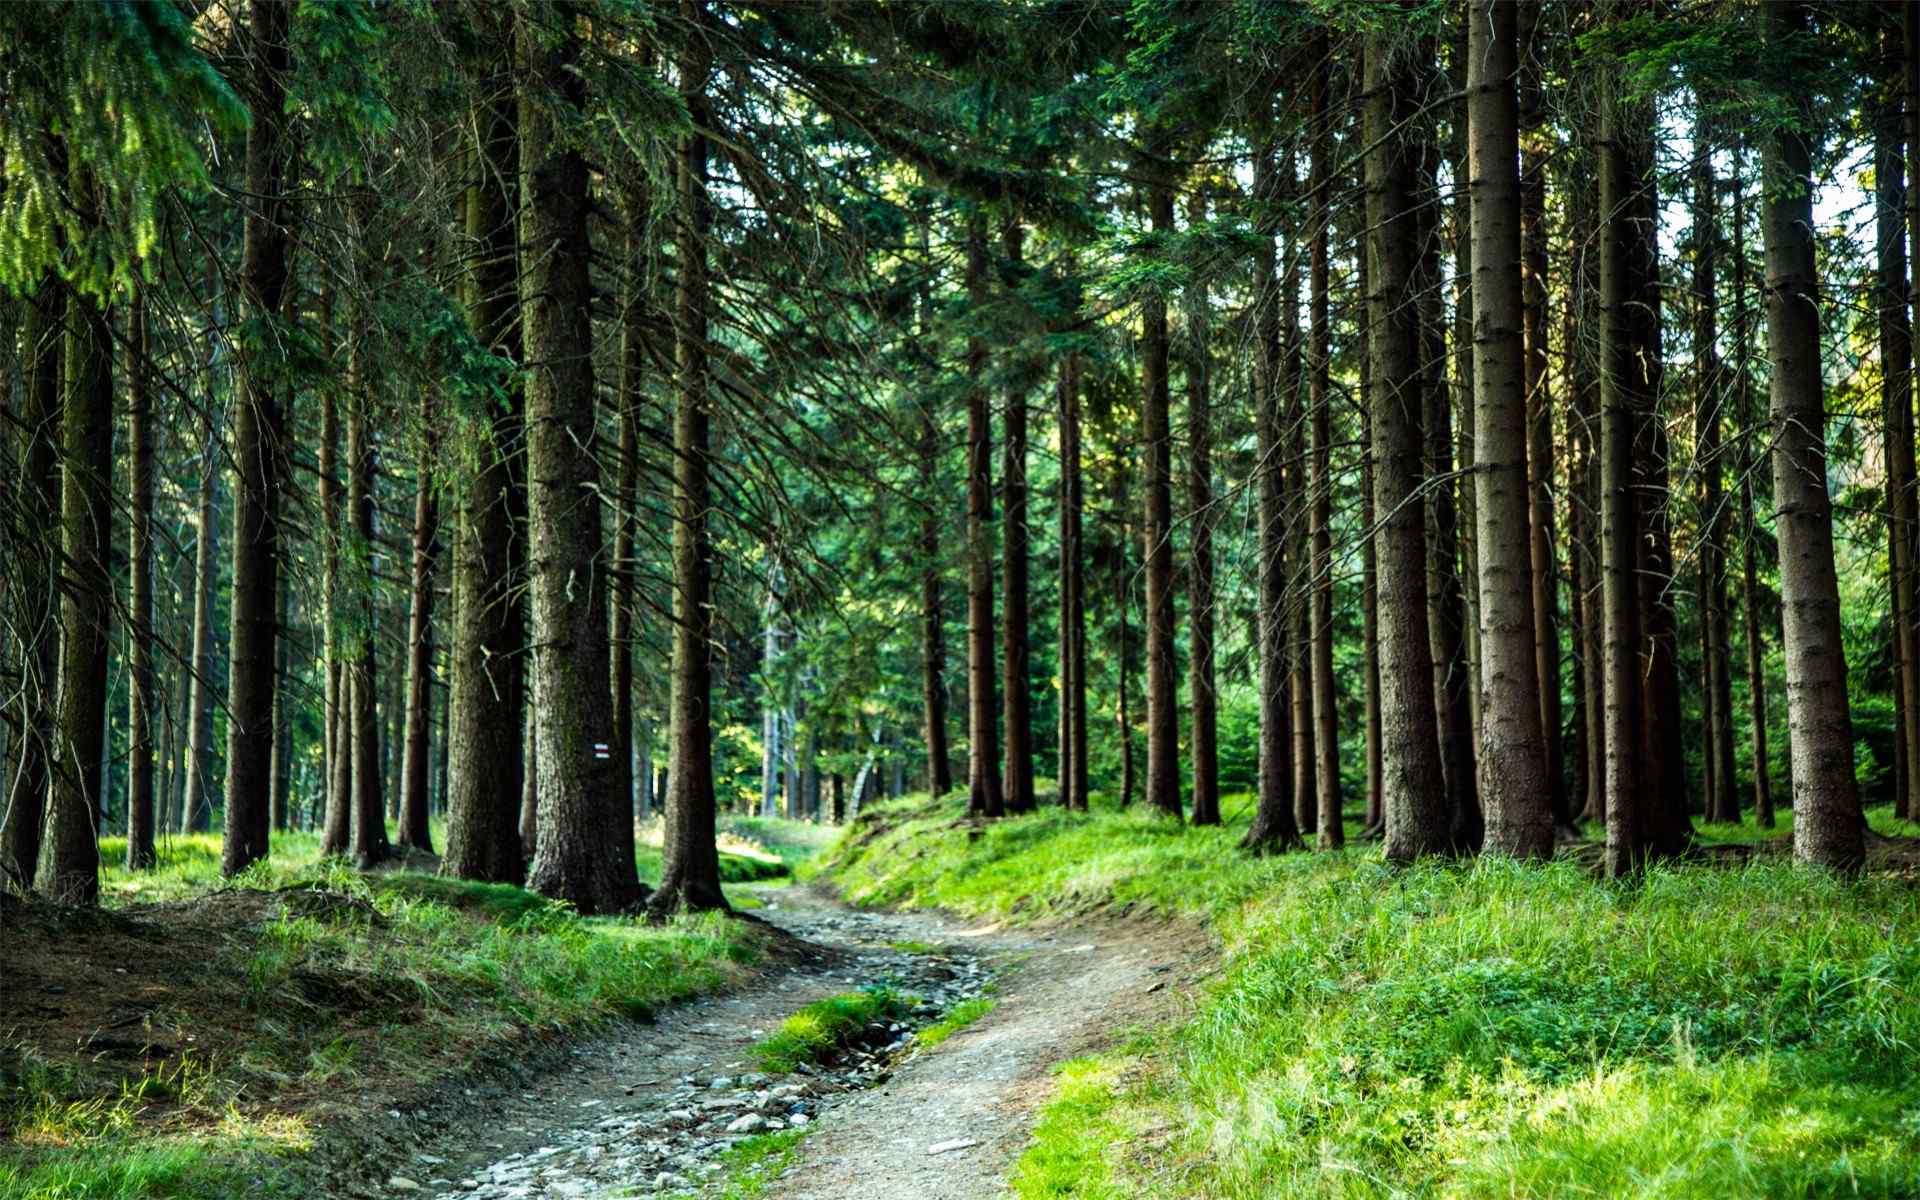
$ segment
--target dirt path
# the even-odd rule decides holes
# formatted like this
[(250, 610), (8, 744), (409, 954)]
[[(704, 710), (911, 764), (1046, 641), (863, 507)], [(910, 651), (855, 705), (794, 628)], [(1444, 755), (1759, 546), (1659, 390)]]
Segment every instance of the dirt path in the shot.
[[(769, 888), (760, 915), (799, 940), (785, 961), (736, 992), (677, 1005), (652, 1024), (576, 1045), (519, 1083), (463, 1090), (443, 1122), (424, 1112), (418, 1135), (392, 1143), (383, 1169), (340, 1181), (335, 1195), (468, 1197), (479, 1200), (685, 1195), (720, 1177), (719, 1155), (751, 1134), (813, 1126), (792, 1167), (766, 1194), (791, 1200), (948, 1200), (995, 1195), (1025, 1141), (1032, 1110), (1050, 1091), (1050, 1067), (1166, 1012), (1214, 958), (1203, 934), (1187, 925), (1107, 921), (1056, 929), (1004, 930), (929, 913), (875, 913), (848, 909), (822, 893), (796, 888)], [(759, 1074), (746, 1051), (796, 1009), (823, 996), (875, 985), (910, 991), (944, 1008), (990, 989), (995, 1009), (936, 1048), (919, 1049), (904, 1032), (877, 1032), (873, 1051), (835, 1066), (772, 1078)]]

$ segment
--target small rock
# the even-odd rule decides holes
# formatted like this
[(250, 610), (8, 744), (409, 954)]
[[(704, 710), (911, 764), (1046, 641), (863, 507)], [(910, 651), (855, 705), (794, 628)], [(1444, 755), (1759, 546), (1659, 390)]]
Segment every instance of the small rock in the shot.
[(708, 1085), (709, 1089), (714, 1090), (721, 1090), (728, 1089), (734, 1086), (734, 1081), (731, 1077), (723, 1076), (717, 1076), (712, 1079)]
[(797, 1128), (801, 1128), (806, 1126), (811, 1123), (811, 1118), (804, 1113), (797, 1113), (790, 1115), (787, 1119), (787, 1124), (792, 1127)]
[(389, 1187), (395, 1190), (410, 1192), (420, 1190), (421, 1184), (407, 1177), (394, 1175), (387, 1182)]
[(936, 1143), (928, 1148), (927, 1153), (931, 1156), (971, 1148), (980, 1145), (978, 1139), (961, 1138)]
[(748, 1114), (735, 1119), (726, 1126), (727, 1132), (731, 1134), (749, 1134), (759, 1132), (767, 1127), (766, 1119), (756, 1114)]
[(661, 1172), (655, 1177), (654, 1184), (655, 1188), (662, 1191), (679, 1188), (688, 1187), (689, 1181), (686, 1177), (669, 1172)]

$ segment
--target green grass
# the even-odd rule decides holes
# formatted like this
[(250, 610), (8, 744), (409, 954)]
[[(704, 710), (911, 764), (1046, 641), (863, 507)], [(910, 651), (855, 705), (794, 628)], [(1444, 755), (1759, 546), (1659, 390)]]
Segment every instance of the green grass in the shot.
[(973, 838), (950, 806), (908, 807), (848, 833), (829, 869), (855, 899), (927, 905), (1020, 920), (1114, 904), (1205, 918), (1227, 943), (1223, 976), (1205, 990), (1193, 1019), (1107, 1055), (1070, 1064), (1016, 1176), (1021, 1197), (1188, 1196), (1914, 1196), (1920, 1183), (1920, 891), (1897, 879), (1841, 880), (1775, 860), (1733, 866), (1656, 868), (1634, 883), (1598, 883), (1570, 861), (1537, 868), (1493, 861), (1389, 871), (1372, 848), (1253, 861), (1233, 849), (1239, 830), (1190, 830), (1138, 816), (1049, 812), (996, 824)]
[(921, 1048), (930, 1048), (940, 1044), (962, 1029), (988, 1014), (995, 1007), (995, 1001), (987, 997), (976, 997), (961, 1002), (948, 1011), (940, 1020), (920, 1031), (916, 1039)]
[(802, 1064), (821, 1061), (851, 1042), (871, 1022), (896, 1020), (908, 1010), (908, 1001), (888, 989), (875, 989), (838, 994), (807, 1005), (785, 1020), (775, 1033), (750, 1047), (749, 1053), (767, 1072), (789, 1073)]
[[(474, 1062), (524, 1051), (531, 1036), (581, 1030), (603, 1021), (644, 1016), (677, 999), (721, 987), (758, 954), (761, 937), (751, 926), (710, 915), (651, 926), (624, 919), (584, 917), (522, 888), (447, 879), (417, 871), (389, 870), (363, 875), (338, 860), (319, 860), (315, 834), (276, 836), (273, 856), (230, 883), (279, 894), (263, 923), (226, 930), (206, 942), (217, 987), (200, 989), (165, 1020), (176, 1023), (166, 1040), (188, 1045), (185, 1034), (206, 1030), (193, 1005), (237, 1010), (248, 1036), (190, 1059), (172, 1059), (135, 1080), (59, 1059), (63, 1047), (0, 1047), (0, 1200), (89, 1200), (125, 1197), (228, 1197), (301, 1193), (301, 1158), (326, 1120), (356, 1116), (351, 1098), (369, 1084), (429, 1083)], [(127, 912), (149, 903), (187, 901), (222, 889), (218, 836), (164, 838), (159, 870), (131, 874), (117, 865), (125, 850), (111, 838), (103, 846), (103, 901)], [(787, 861), (775, 853), (727, 853), (722, 858), (724, 877), (735, 882), (789, 876)]]

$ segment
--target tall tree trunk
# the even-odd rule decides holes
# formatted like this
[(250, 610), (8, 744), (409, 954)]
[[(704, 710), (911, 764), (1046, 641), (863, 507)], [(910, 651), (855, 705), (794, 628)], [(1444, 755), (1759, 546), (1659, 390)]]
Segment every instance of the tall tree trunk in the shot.
[(1377, 31), (1367, 36), (1365, 51), (1365, 166), (1371, 372), (1372, 451), (1377, 531), (1385, 852), (1388, 861), (1405, 862), (1450, 848), (1449, 806), (1439, 754), (1432, 659), (1426, 615), (1426, 569), (1420, 489), (1423, 474), (1421, 336), (1415, 293), (1419, 254), (1416, 186), (1423, 152), (1411, 130), (1416, 105), (1409, 63), (1390, 57), (1393, 35)]
[[(987, 393), (983, 377), (987, 351), (984, 337), (977, 333), (969, 336), (967, 352), (967, 499), (968, 607), (969, 815), (996, 818), (1004, 812), (996, 734), (994, 688), (991, 457), (991, 435)], [(975, 314), (984, 308), (987, 292), (985, 234), (978, 216), (968, 219), (966, 289)]]
[(284, 406), (268, 328), (279, 319), (289, 275), (289, 179), (294, 146), (285, 131), (285, 80), (290, 68), (290, 5), (283, 0), (251, 0), (249, 65), (252, 114), (246, 144), (246, 206), (241, 273), (242, 310), (257, 332), (240, 343), (233, 450), (236, 472), (230, 613), (223, 874), (231, 876), (268, 854), (273, 699), (275, 690), (278, 579), (280, 572), (279, 492), (285, 472)]
[[(1548, 338), (1548, 236), (1545, 195), (1549, 132), (1541, 105), (1541, 69), (1536, 31), (1545, 6), (1529, 1), (1516, 4), (1516, 115), (1520, 161), (1518, 192), (1524, 384), (1526, 482), (1532, 637), (1546, 795), (1552, 824), (1569, 827), (1572, 820), (1565, 769), (1558, 618), (1558, 573), (1554, 503), (1554, 448)], [(1481, 681), (1482, 706), (1493, 687)], [(1490, 619), (1483, 613), (1480, 618), (1483, 631)]]
[[(1300, 284), (1304, 260), (1308, 257), (1300, 236), (1289, 237), (1282, 275), (1283, 378), (1287, 380), (1283, 421), (1286, 435), (1282, 457), (1285, 464), (1283, 505), (1286, 513), (1284, 556), (1287, 585), (1286, 600), (1289, 726), (1291, 735), (1292, 792), (1296, 824), (1303, 835), (1317, 832), (1318, 794), (1314, 740), (1311, 614), (1309, 460), (1309, 420), (1304, 397), (1306, 375), (1301, 328)], [(1290, 192), (1297, 188), (1297, 163), (1289, 156), (1285, 181)]]
[[(1903, 600), (1895, 615), (1899, 625), (1896, 642), (1906, 778), (1906, 819), (1920, 822), (1920, 473), (1916, 469), (1916, 438), (1920, 433), (1920, 420), (1909, 372), (1907, 389), (1892, 397), (1887, 418), (1891, 590)], [(1910, 177), (1920, 156), (1920, 13), (1903, 4), (1901, 105), (1905, 113), (1903, 191), (1908, 243), (1920, 248), (1920, 189)], [(1920, 325), (1920, 271), (1907, 281), (1913, 313), (1909, 320), (1909, 331)]]
[[(57, 904), (96, 904), (100, 885), (97, 835), (105, 778), (101, 765), (106, 735), (106, 700), (111, 602), (112, 467), (112, 335), (109, 310), (97, 298), (74, 291), (68, 305), (63, 377), (60, 608), (61, 616), (59, 685), (47, 807), (35, 878), (35, 889)], [(69, 200), (85, 225), (97, 226), (100, 220), (98, 193), (90, 168), (75, 166), (69, 170)]]
[[(473, 469), (459, 477), (457, 525), (452, 548), (454, 602), (448, 707), (448, 826), (441, 870), (449, 877), (520, 884), (526, 871), (519, 821), (524, 780), (531, 775), (531, 759), (523, 754), (525, 692), (523, 616), (519, 596), (525, 566), (525, 479), (523, 397), (517, 376), (503, 377), (499, 399), (471, 427)], [(501, 27), (491, 27), (495, 57), (473, 110), (473, 165), (464, 202), (465, 235), (470, 247), (465, 307), (478, 339), (492, 352), (512, 362), (519, 357), (518, 210), (519, 149), (508, 36)]]
[(1329, 303), (1330, 275), (1331, 118), (1328, 93), (1327, 42), (1322, 35), (1313, 55), (1316, 64), (1309, 85), (1312, 122), (1309, 179), (1310, 288), (1307, 363), (1311, 416), (1309, 564), (1312, 683), (1318, 845), (1324, 849), (1339, 849), (1345, 842), (1340, 779), (1336, 688), (1333, 672), (1333, 633), (1334, 591), (1331, 528), (1332, 519), (1330, 350), (1331, 346)]
[(1582, 821), (1605, 821), (1606, 740), (1603, 647), (1603, 610), (1601, 556), (1599, 548), (1600, 504), (1598, 449), (1598, 380), (1594, 366), (1597, 324), (1595, 263), (1595, 189), (1591, 171), (1576, 163), (1567, 173), (1572, 261), (1564, 311), (1564, 341), (1567, 357), (1570, 438), (1577, 465), (1571, 474), (1575, 513), (1574, 538), (1576, 652), (1580, 663), (1579, 679), (1581, 760), (1584, 766)]
[(1090, 796), (1088, 755), (1086, 651), (1083, 546), (1082, 436), (1078, 356), (1070, 353), (1060, 361), (1057, 385), (1060, 438), (1060, 614), (1061, 706), (1062, 720), (1060, 786), (1061, 804), (1071, 810), (1087, 812)]
[(711, 548), (706, 524), (711, 492), (710, 405), (707, 348), (709, 305), (707, 247), (710, 212), (707, 183), (709, 105), (705, 94), (712, 61), (706, 46), (704, 0), (682, 0), (682, 14), (696, 33), (686, 43), (678, 63), (679, 87), (693, 124), (679, 147), (677, 172), (680, 212), (676, 227), (677, 314), (676, 337), (677, 372), (673, 435), (675, 451), (672, 554), (674, 573), (671, 716), (671, 760), (661, 883), (649, 906), (654, 915), (729, 908), (719, 880), (712, 767), (712, 645), (714, 634), (711, 577)]
[[(527, 383), (528, 526), (533, 658), (537, 695), (538, 838), (527, 886), (544, 895), (568, 901), (583, 913), (606, 913), (629, 907), (638, 892), (627, 822), (615, 820), (623, 808), (611, 789), (611, 692), (605, 586), (600, 580), (604, 546), (596, 449), (597, 435), (591, 316), (588, 168), (564, 116), (586, 119), (586, 84), (576, 68), (584, 45), (577, 12), (560, 5), (558, 37), (521, 16), (516, 32), (522, 84), (520, 115), (525, 238), (523, 352), (530, 370)], [(698, 774), (681, 767), (682, 786)]]
[[(1826, 472), (1824, 391), (1819, 358), (1819, 306), (1813, 230), (1809, 97), (1797, 96), (1798, 125), (1773, 129), (1764, 146), (1764, 176), (1779, 183), (1765, 197), (1762, 222), (1765, 241), (1773, 462), (1792, 769), (1795, 858), (1802, 862), (1851, 872), (1864, 862), (1864, 825), (1854, 775), (1854, 754)], [(1783, 53), (1808, 35), (1806, 6), (1798, 0), (1782, 0), (1767, 9), (1769, 42)]]
[(274, 739), (271, 764), (272, 788), (271, 821), (274, 833), (286, 832), (289, 827), (289, 812), (292, 772), (290, 757), (292, 749), (291, 724), (288, 709), (288, 691), (291, 661), (291, 638), (287, 636), (291, 607), (291, 584), (284, 574), (277, 587), (276, 613), (281, 635), (277, 638), (275, 671), (276, 683), (272, 721)]
[(1292, 790), (1289, 672), (1286, 664), (1289, 621), (1286, 614), (1285, 513), (1282, 410), (1286, 385), (1280, 333), (1281, 300), (1274, 242), (1282, 172), (1277, 168), (1271, 118), (1262, 118), (1255, 133), (1253, 194), (1257, 201), (1256, 229), (1259, 237), (1253, 269), (1254, 331), (1253, 393), (1257, 444), (1256, 470), (1258, 494), (1257, 565), (1259, 597), (1257, 616), (1259, 709), (1256, 812), (1240, 845), (1258, 854), (1297, 849), (1302, 843)]
[[(1188, 410), (1188, 503), (1191, 514), (1190, 561), (1187, 576), (1190, 656), (1190, 751), (1192, 759), (1192, 820), (1195, 825), (1220, 824), (1217, 734), (1217, 698), (1215, 674), (1215, 585), (1212, 540), (1213, 532), (1211, 384), (1209, 297), (1204, 283), (1189, 284), (1186, 307)], [(1191, 223), (1198, 226), (1207, 219), (1203, 200), (1196, 199)]]
[[(1029, 626), (1030, 531), (1028, 525), (1027, 435), (1029, 420), (1024, 384), (1016, 382), (1007, 395), (1002, 480), (1003, 556), (1005, 597), (1002, 618), (1002, 697), (1005, 743), (1003, 806), (1008, 813), (1028, 812), (1035, 809)], [(1018, 270), (1022, 257), (1022, 230), (1017, 220), (1009, 219), (1003, 230), (1003, 247), (1009, 263)]]
[(154, 662), (156, 634), (153, 577), (154, 439), (146, 290), (137, 288), (130, 308), (127, 368), (132, 500), (129, 523), (129, 750), (126, 864), (128, 870), (145, 870), (155, 866), (155, 747), (153, 718), (161, 703)]
[(193, 613), (193, 678), (190, 695), (188, 764), (183, 819), (183, 830), (200, 833), (210, 828), (212, 807), (213, 733), (212, 720), (214, 676), (213, 607), (217, 581), (216, 543), (217, 531), (216, 494), (220, 455), (217, 436), (210, 418), (205, 427), (205, 450), (197, 501), (196, 532), (197, 539)]
[[(1716, 139), (1704, 116), (1696, 121), (1692, 224), (1696, 435), (1696, 471), (1702, 479), (1699, 520), (1702, 542), (1699, 551), (1703, 673), (1702, 706), (1706, 736), (1703, 740), (1706, 784), (1705, 813), (1709, 820), (1739, 823), (1741, 809), (1734, 784), (1725, 571), (1727, 522), (1724, 497), (1721, 424), (1726, 384), (1718, 353), (1718, 332), (1716, 177), (1711, 161)], [(1894, 305), (1904, 314), (1904, 280)], [(1897, 230), (1901, 218), (1897, 213), (1893, 219)]]
[[(1601, 354), (1600, 358), (1602, 531), (1604, 614), (1606, 869), (1611, 876), (1627, 875), (1639, 865), (1648, 833), (1639, 794), (1641, 698), (1639, 659), (1641, 616), (1636, 575), (1638, 531), (1635, 510), (1634, 451), (1640, 407), (1650, 399), (1647, 321), (1635, 309), (1645, 285), (1638, 272), (1642, 257), (1633, 243), (1652, 234), (1638, 226), (1636, 196), (1644, 184), (1638, 151), (1651, 116), (1646, 105), (1623, 94), (1627, 85), (1615, 67), (1604, 78), (1598, 139)], [(1612, 0), (1610, 15), (1616, 22), (1629, 14), (1632, 0)]]
[[(1521, 185), (1515, 84), (1517, 0), (1474, 0), (1469, 17), (1469, 176), (1471, 189), (1476, 459), (1474, 466), (1480, 595), (1482, 718), (1478, 765), (1488, 850), (1517, 858), (1549, 858), (1554, 850), (1554, 827), (1548, 760), (1535, 658), (1540, 565), (1530, 553), (1529, 522), (1528, 456), (1530, 357), (1524, 334), (1536, 331), (1523, 294)], [(1539, 534), (1540, 505), (1535, 504), (1533, 533)], [(1544, 362), (1537, 381), (1544, 396)], [(1557, 688), (1557, 652), (1552, 674)]]
[(1913, 648), (1910, 639), (1912, 597), (1908, 570), (1912, 461), (1913, 348), (1907, 271), (1905, 129), (1901, 105), (1905, 102), (1904, 35), (1898, 7), (1881, 5), (1881, 74), (1874, 101), (1876, 234), (1879, 290), (1877, 296), (1883, 413), (1884, 485), (1889, 554), (1888, 570), (1893, 636), (1894, 750), (1893, 813), (1903, 816), (1910, 811), (1912, 772), (1907, 742), (1909, 707), (1904, 678)]
[(1752, 392), (1752, 373), (1748, 358), (1751, 336), (1746, 230), (1745, 183), (1739, 168), (1745, 161), (1744, 150), (1736, 152), (1733, 201), (1734, 259), (1733, 277), (1735, 321), (1732, 340), (1736, 350), (1735, 397), (1741, 436), (1739, 470), (1742, 512), (1742, 604), (1746, 649), (1746, 667), (1749, 695), (1749, 737), (1750, 765), (1756, 821), (1761, 828), (1774, 828), (1767, 726), (1768, 711), (1766, 679), (1760, 621), (1754, 479), (1760, 468), (1752, 434), (1760, 423)]
[(437, 551), (439, 519), (435, 481), (435, 394), (431, 388), (423, 388), (420, 403), (421, 444), (416, 465), (416, 489), (411, 552), (408, 649), (401, 799), (398, 838), (400, 846), (431, 853), (430, 810), (430, 759), (432, 710), (434, 562)]
[[(1175, 629), (1171, 511), (1171, 439), (1167, 306), (1163, 296), (1149, 295), (1142, 303), (1143, 459), (1144, 522), (1142, 529), (1146, 614), (1145, 621), (1147, 746), (1145, 788), (1146, 803), (1155, 811), (1178, 818), (1181, 814), (1178, 762), (1178, 704), (1175, 659)], [(1167, 158), (1170, 147), (1165, 137), (1157, 134), (1148, 153), (1148, 205), (1153, 232), (1165, 237), (1174, 231), (1173, 184)]]
[[(1364, 827), (1367, 837), (1380, 837), (1384, 832), (1384, 778), (1378, 610), (1378, 567), (1375, 536), (1376, 514), (1371, 453), (1371, 414), (1363, 403), (1362, 460), (1362, 565), (1363, 715), (1367, 797)], [(1368, 352), (1363, 358), (1360, 373), (1360, 396), (1371, 396)], [(1367, 290), (1363, 281), (1358, 293), (1364, 298)]]
[[(323, 856), (345, 854), (350, 846), (350, 773), (344, 769), (344, 731), (349, 721), (341, 640), (342, 615), (339, 609), (340, 563), (340, 491), (337, 478), (341, 431), (336, 386), (318, 388), (321, 407), (321, 438), (318, 450), (318, 497), (321, 525), (319, 533), (322, 566), (323, 704), (322, 738), (324, 746), (322, 791), (325, 797), (320, 850)], [(331, 336), (333, 329), (333, 304), (331, 291), (321, 297), (322, 336)]]
[[(383, 789), (384, 777), (380, 755), (378, 645), (375, 557), (375, 472), (370, 389), (362, 356), (369, 314), (361, 312), (354, 319), (347, 367), (346, 498), (347, 528), (343, 591), (349, 598), (351, 626), (343, 638), (344, 686), (348, 699), (347, 757), (350, 774), (350, 845), (355, 864), (365, 869), (387, 858), (389, 850)], [(356, 217), (355, 224), (364, 230), (364, 219)]]
[(927, 759), (927, 784), (930, 796), (941, 797), (953, 789), (953, 780), (947, 732), (947, 692), (945, 678), (945, 635), (944, 582), (940, 562), (942, 544), (940, 510), (946, 498), (939, 493), (939, 431), (931, 401), (922, 404), (919, 450), (921, 497), (925, 506), (921, 520), (919, 547), (921, 558), (921, 646), (923, 733)]
[(22, 678), (10, 704), (18, 751), (0, 811), (0, 882), (17, 891), (30, 890), (37, 865), (48, 791), (59, 640), (58, 562), (47, 534), (59, 522), (63, 333), (68, 305), (66, 288), (49, 272), (29, 304), (21, 333), (27, 359), (19, 406), (23, 452), (19, 459), (20, 482), (15, 543), (20, 549), (14, 583), (22, 600), (20, 640)]
[(609, 627), (612, 722), (609, 743), (610, 787), (617, 823), (615, 835), (631, 844), (636, 820), (637, 801), (633, 767), (634, 743), (634, 645), (638, 589), (636, 543), (639, 531), (639, 435), (647, 350), (646, 329), (650, 250), (649, 196), (642, 185), (632, 184), (624, 197), (627, 277), (621, 312), (620, 373), (618, 384), (619, 426), (615, 511), (612, 524), (614, 570), (609, 581)]
[[(1426, 532), (1429, 542), (1425, 559), (1429, 637), (1440, 760), (1448, 804), (1449, 837), (1455, 852), (1477, 852), (1484, 840), (1484, 824), (1479, 801), (1474, 750), (1474, 667), (1469, 655), (1469, 609), (1461, 571), (1463, 555), (1459, 506), (1461, 488), (1455, 474), (1452, 396), (1446, 377), (1447, 356), (1439, 252), (1438, 201), (1415, 206), (1416, 245), (1420, 247), (1414, 291), (1420, 342), (1421, 393), (1425, 400)], [(1416, 195), (1436, 197), (1437, 145), (1427, 140), (1418, 170)], [(1464, 426), (1472, 422), (1470, 368), (1460, 390)], [(1469, 436), (1458, 447), (1470, 453), (1474, 441)]]

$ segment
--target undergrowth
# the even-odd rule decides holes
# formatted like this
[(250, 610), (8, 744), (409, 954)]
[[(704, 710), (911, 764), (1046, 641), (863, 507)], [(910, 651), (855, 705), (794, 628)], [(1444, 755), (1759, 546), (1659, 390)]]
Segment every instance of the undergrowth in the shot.
[[(353, 1097), (367, 1089), (423, 1084), (525, 1044), (529, 1034), (578, 1030), (614, 1018), (644, 1017), (668, 1002), (721, 986), (757, 954), (762, 936), (751, 926), (709, 914), (654, 927), (625, 918), (588, 918), (517, 886), (464, 882), (401, 867), (362, 875), (340, 860), (319, 860), (313, 835), (276, 836), (274, 856), (229, 882), (219, 879), (219, 838), (201, 835), (165, 839), (159, 870), (132, 874), (111, 865), (103, 873), (103, 902), (163, 927), (168, 918), (143, 916), (155, 901), (191, 903), (197, 920), (213, 920), (211, 894), (238, 888), (269, 892), (266, 917), (204, 936), (209, 972), (177, 1009), (152, 1018), (169, 1043), (198, 1048), (129, 1077), (61, 1059), (61, 1048), (16, 1045), (0, 1050), (0, 1198), (6, 1200), (300, 1195), (300, 1159), (329, 1117), (351, 1113)], [(777, 853), (723, 854), (723, 873), (729, 880), (772, 879), (790, 871)], [(220, 1044), (211, 1025), (245, 1028), (246, 1035)], [(107, 838), (102, 859), (112, 864), (120, 850)]]
[(1122, 1050), (1069, 1064), (1016, 1176), (1021, 1197), (1191, 1196), (1914, 1196), (1920, 1184), (1920, 892), (1897, 878), (1846, 881), (1779, 862), (1657, 868), (1632, 883), (1600, 883), (1570, 860), (1538, 868), (1491, 860), (1390, 871), (1372, 847), (1253, 860), (1234, 848), (1240, 829), (1190, 830), (1138, 815), (1046, 812), (977, 829), (953, 806), (901, 806), (849, 831), (828, 866), (850, 897), (1024, 920), (1109, 904), (1205, 918), (1227, 943), (1225, 968), (1189, 1021)]

